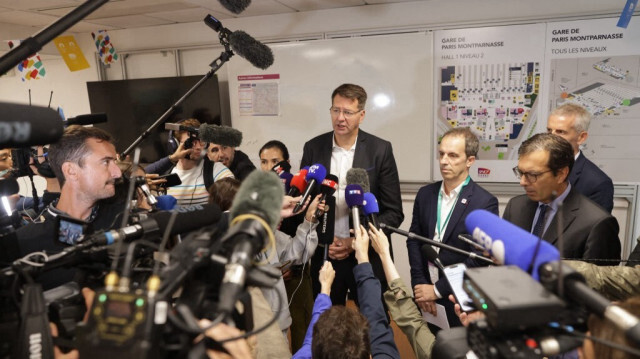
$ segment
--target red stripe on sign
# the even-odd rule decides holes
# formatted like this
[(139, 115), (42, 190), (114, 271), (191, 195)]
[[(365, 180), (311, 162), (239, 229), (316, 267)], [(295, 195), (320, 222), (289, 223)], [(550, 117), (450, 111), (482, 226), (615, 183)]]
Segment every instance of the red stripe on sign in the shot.
[(277, 74), (266, 74), (264, 75), (248, 75), (238, 76), (238, 81), (259, 80), (266, 80), (279, 79), (281, 75)]

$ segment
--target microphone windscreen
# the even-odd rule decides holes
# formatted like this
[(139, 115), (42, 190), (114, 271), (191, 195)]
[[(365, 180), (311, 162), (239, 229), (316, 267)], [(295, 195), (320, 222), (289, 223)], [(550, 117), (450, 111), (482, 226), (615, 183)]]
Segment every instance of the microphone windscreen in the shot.
[[(173, 225), (170, 231), (171, 236), (192, 231), (199, 229), (203, 227), (217, 223), (223, 214), (217, 204), (205, 204), (203, 205), (197, 205), (180, 207), (178, 214), (177, 214)], [(160, 228), (160, 232), (164, 233), (172, 213), (171, 211), (161, 211), (148, 215), (155, 220)]]
[(422, 256), (430, 262), (435, 263), (439, 258), (438, 254), (434, 248), (430, 245), (429, 244), (426, 244), (422, 245), (421, 250)]
[(376, 198), (376, 196), (369, 192), (365, 192), (363, 196), (363, 203), (364, 201), (363, 211), (365, 215), (374, 214), (375, 212), (375, 214), (379, 213), (379, 206)]
[(537, 281), (538, 277), (538, 269), (541, 264), (552, 261), (558, 260), (560, 257), (558, 250), (552, 245), (515, 225), (486, 210), (474, 210), (466, 217), (465, 222), (468, 232), (471, 233), (475, 241), (482, 245), (489, 253), (501, 263), (508, 265), (515, 265), (524, 271), (528, 270), (534, 255), (535, 249), (539, 242), (539, 248), (534, 262), (532, 275)]
[(242, 140), (242, 134), (239, 130), (226, 126), (222, 126), (207, 124), (202, 124), (199, 128), (199, 139), (204, 142), (209, 142), (223, 146), (234, 147), (240, 147)]
[(275, 229), (280, 220), (280, 212), (283, 204), (284, 190), (280, 178), (273, 172), (252, 171), (249, 176), (244, 179), (233, 201), (230, 211), (230, 215), (232, 219), (240, 215), (249, 213), (258, 215), (266, 220), (272, 230), (276, 230)]
[(326, 175), (326, 171), (327, 172), (325, 168), (322, 164), (315, 164), (311, 166), (310, 167), (307, 173), (306, 178), (307, 182), (311, 181), (311, 179), (315, 179), (317, 183), (320, 183), (325, 179)]
[(366, 170), (361, 168), (352, 168), (347, 171), (346, 180), (346, 184), (357, 184), (361, 186), (364, 192), (370, 192), (370, 187), (368, 175)]
[(273, 166), (271, 170), (275, 172), (275, 173), (279, 175), (283, 172), (290, 172), (291, 166), (289, 162), (285, 160), (283, 160)]
[(58, 142), (63, 133), (63, 121), (59, 114), (55, 110), (43, 107), (6, 103), (0, 103), (0, 114), (2, 114), (0, 121), (0, 148), (23, 147), (42, 145)]
[(107, 113), (97, 113), (95, 114), (90, 114), (80, 115), (72, 118), (68, 118), (65, 122), (65, 126), (76, 125), (90, 125), (107, 122)]
[(336, 191), (339, 187), (339, 181), (338, 177), (332, 174), (328, 174), (322, 182), (320, 189), (320, 192), (328, 196), (333, 196)]
[(163, 210), (166, 211), (171, 210), (175, 208), (177, 204), (177, 199), (174, 197), (170, 195), (162, 195), (160, 196), (156, 196), (157, 201), (156, 206), (159, 210)]
[(298, 192), (302, 193), (306, 190), (307, 182), (304, 177), (300, 173), (297, 175), (293, 176), (290, 182), (290, 187), (295, 187), (300, 191)]
[(239, 14), (245, 10), (251, 3), (251, 0), (219, 0), (220, 4), (224, 7), (231, 12), (235, 14)]
[(229, 42), (234, 52), (249, 61), (254, 66), (264, 70), (271, 66), (274, 61), (272, 50), (267, 46), (258, 41), (243, 31), (235, 31), (229, 35)]
[(354, 206), (363, 206), (363, 190), (361, 186), (357, 184), (348, 184), (345, 189), (345, 200), (349, 208), (351, 208)]

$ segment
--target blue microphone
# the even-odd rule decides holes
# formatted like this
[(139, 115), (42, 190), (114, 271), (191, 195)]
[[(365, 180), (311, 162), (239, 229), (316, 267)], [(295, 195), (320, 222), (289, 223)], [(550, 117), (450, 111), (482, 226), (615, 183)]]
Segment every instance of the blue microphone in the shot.
[(300, 201), (296, 205), (293, 210), (294, 213), (300, 211), (309, 197), (313, 192), (318, 185), (325, 179), (327, 172), (325, 168), (322, 164), (315, 164), (310, 166), (306, 176), (307, 186), (304, 192)]
[(369, 222), (373, 224), (379, 231), (380, 225), (378, 219), (379, 208), (377, 200), (374, 194), (368, 192), (364, 194), (364, 204), (363, 211)]
[[(465, 222), (468, 232), (472, 234), (474, 240), (483, 246), (492, 256), (505, 265), (515, 265), (525, 271), (532, 267), (534, 272), (530, 273), (534, 279), (539, 280), (538, 269), (542, 264), (560, 259), (559, 251), (554, 246), (532, 234), (488, 211), (478, 209), (470, 213), (466, 218)], [(534, 253), (539, 245), (537, 255)]]
[(357, 184), (348, 184), (345, 189), (345, 201), (348, 206), (352, 212), (352, 220), (353, 224), (354, 234), (359, 230), (360, 226), (360, 207), (363, 206), (364, 198), (364, 192), (361, 186)]

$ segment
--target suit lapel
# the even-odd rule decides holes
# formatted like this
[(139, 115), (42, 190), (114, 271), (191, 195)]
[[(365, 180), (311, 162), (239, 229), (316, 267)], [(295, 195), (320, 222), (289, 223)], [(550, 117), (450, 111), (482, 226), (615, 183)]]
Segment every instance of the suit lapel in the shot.
[(563, 220), (563, 224), (562, 233), (566, 233), (567, 229), (576, 218), (576, 214), (579, 209), (578, 204), (578, 199), (574, 194), (573, 188), (565, 199), (560, 211), (558, 211), (552, 220), (543, 236), (543, 239), (548, 242), (555, 245), (558, 240), (558, 232), (557, 228), (558, 224), (558, 214), (561, 213)]
[(354, 155), (354, 158), (352, 166), (354, 168), (363, 168), (369, 172), (369, 169), (364, 166), (368, 166), (367, 159), (367, 140), (366, 142), (367, 135), (363, 130), (359, 130), (356, 147)]
[(333, 148), (333, 132), (330, 132), (326, 138), (324, 145), (319, 148), (319, 155), (320, 163), (327, 169), (327, 173), (330, 173), (331, 169), (331, 159)]
[(438, 186), (433, 186), (433, 191), (430, 195), (431, 199), (429, 202), (429, 209), (426, 214), (426, 223), (428, 223), (427, 234), (428, 238), (433, 238), (435, 234), (436, 223), (437, 215), (437, 207), (438, 197), (440, 189), (442, 182), (438, 182)]
[(581, 153), (577, 160), (575, 162), (571, 172), (570, 172), (569, 177), (569, 181), (573, 187), (576, 183), (580, 177), (582, 171), (586, 162), (585, 159), (584, 154)]
[[(473, 181), (470, 181), (462, 190), (454, 206), (453, 211), (450, 218), (445, 231), (442, 241), (445, 243), (449, 241), (451, 234), (457, 226), (460, 220), (465, 212), (471, 198), (473, 194), (473, 190), (475, 185)], [(442, 214), (442, 216), (446, 216), (446, 214)]]

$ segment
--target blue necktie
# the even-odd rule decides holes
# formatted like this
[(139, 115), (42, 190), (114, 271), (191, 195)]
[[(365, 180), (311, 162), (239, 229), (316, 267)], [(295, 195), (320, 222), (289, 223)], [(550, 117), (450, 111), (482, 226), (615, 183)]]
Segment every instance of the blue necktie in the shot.
[(539, 214), (537, 220), (533, 229), (532, 234), (538, 237), (542, 237), (543, 233), (544, 233), (545, 221), (545, 216), (548, 205), (542, 204), (541, 204), (539, 208)]

